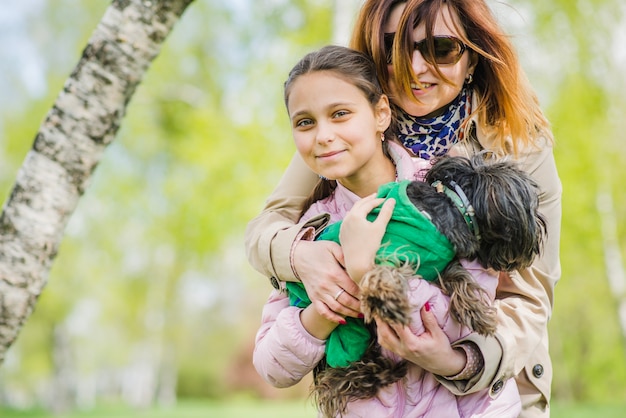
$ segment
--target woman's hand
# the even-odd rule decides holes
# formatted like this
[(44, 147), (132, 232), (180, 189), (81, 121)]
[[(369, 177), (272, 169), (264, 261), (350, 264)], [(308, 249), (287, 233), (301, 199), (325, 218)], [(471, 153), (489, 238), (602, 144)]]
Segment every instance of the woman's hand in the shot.
[(304, 240), (298, 242), (295, 247), (293, 259), (294, 267), (306, 289), (308, 295), (317, 312), (324, 318), (337, 323), (345, 323), (345, 316), (360, 317), (359, 287), (347, 274), (343, 266), (344, 261), (342, 249), (337, 243), (330, 241), (308, 241)]
[[(395, 203), (394, 199), (375, 198), (375, 195), (370, 195), (355, 203), (351, 210), (347, 213), (342, 222), (339, 236), (344, 255), (346, 271), (354, 281), (360, 282), (364, 274), (373, 268), (376, 254), (379, 248), (388, 223), (391, 217)], [(368, 221), (367, 214), (384, 202), (377, 217), (374, 221)]]
[(382, 347), (395, 353), (407, 360), (434, 374), (446, 377), (456, 375), (464, 368), (467, 361), (465, 353), (462, 349), (458, 350), (453, 349), (445, 333), (441, 330), (433, 313), (428, 310), (428, 303), (420, 311), (425, 330), (419, 337), (413, 333), (409, 327), (395, 324), (388, 324), (376, 318), (378, 341)]

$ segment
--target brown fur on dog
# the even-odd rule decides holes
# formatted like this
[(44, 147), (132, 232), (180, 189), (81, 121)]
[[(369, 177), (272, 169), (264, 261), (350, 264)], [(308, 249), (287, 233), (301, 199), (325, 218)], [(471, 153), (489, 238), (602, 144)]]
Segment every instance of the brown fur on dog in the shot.
[(360, 284), (361, 290), (361, 309), (367, 323), (371, 322), (376, 316), (390, 323), (397, 323), (408, 326), (411, 309), (407, 295), (408, 289), (408, 280), (416, 275), (413, 267), (407, 264), (397, 266), (393, 266), (386, 264), (377, 264), (372, 270), (365, 274)]
[[(378, 264), (364, 276), (361, 285), (361, 309), (367, 323), (371, 322), (375, 316), (386, 322), (409, 325), (411, 308), (408, 297), (408, 281), (415, 278), (414, 268), (407, 264), (396, 266), (385, 264)], [(456, 261), (449, 264), (440, 277), (439, 284), (443, 292), (450, 297), (450, 312), (458, 322), (483, 335), (491, 335), (495, 332), (496, 324), (495, 311), (490, 305), (485, 291), (475, 282), (470, 274)]]
[(373, 339), (370, 345), (360, 360), (345, 368), (336, 368), (326, 367), (325, 362), (321, 362), (314, 371), (314, 398), (323, 417), (332, 417), (341, 416), (349, 402), (360, 399), (367, 399), (375, 396), (380, 388), (401, 380), (407, 374), (407, 361), (397, 362), (381, 355), (379, 344)]

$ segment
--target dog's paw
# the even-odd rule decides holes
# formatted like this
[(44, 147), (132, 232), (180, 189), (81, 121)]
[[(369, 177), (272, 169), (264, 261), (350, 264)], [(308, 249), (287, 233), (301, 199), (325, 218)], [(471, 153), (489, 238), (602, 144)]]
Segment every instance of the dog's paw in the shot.
[(361, 285), (361, 308), (367, 322), (370, 322), (374, 317), (378, 317), (384, 321), (390, 323), (396, 323), (408, 325), (411, 308), (409, 302), (407, 294), (407, 280), (398, 267), (386, 266), (378, 265), (364, 276)]

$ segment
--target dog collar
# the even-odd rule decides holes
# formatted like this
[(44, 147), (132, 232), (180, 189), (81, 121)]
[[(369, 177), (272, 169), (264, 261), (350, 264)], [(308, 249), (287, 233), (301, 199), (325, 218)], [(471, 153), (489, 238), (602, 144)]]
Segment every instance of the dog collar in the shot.
[(439, 193), (443, 193), (451, 199), (462, 215), (471, 232), (473, 233), (479, 242), (481, 238), (479, 228), (476, 221), (474, 207), (470, 204), (469, 200), (459, 185), (455, 181), (451, 180), (450, 185), (455, 189), (453, 190), (444, 185), (439, 179), (431, 184)]

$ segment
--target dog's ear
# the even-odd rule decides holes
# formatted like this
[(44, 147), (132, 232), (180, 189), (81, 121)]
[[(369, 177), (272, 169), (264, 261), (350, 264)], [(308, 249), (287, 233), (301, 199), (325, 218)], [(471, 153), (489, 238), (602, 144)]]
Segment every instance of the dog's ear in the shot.
[(528, 174), (518, 168), (512, 161), (472, 161), (472, 165), (477, 172), (472, 176), (471, 201), (474, 207), (481, 234), (479, 260), (482, 264), (500, 271), (508, 271), (528, 267), (540, 252), (545, 234), (545, 220), (538, 211), (539, 201), (539, 187)]

